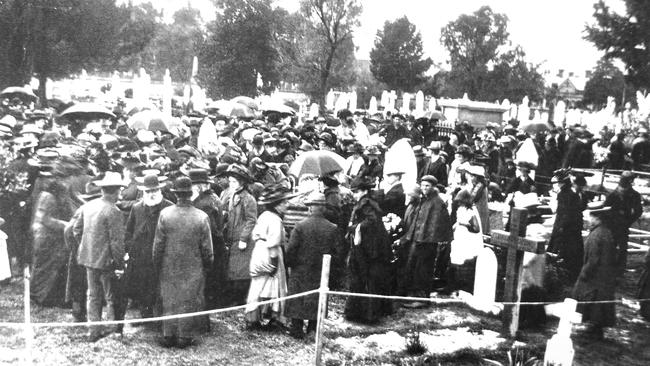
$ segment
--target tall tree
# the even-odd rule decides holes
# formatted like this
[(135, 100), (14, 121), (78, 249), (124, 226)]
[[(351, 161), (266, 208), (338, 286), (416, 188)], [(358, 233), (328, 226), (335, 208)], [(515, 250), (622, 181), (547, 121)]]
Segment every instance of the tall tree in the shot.
[[(208, 24), (208, 35), (200, 50), (199, 82), (207, 88), (208, 94), (214, 97), (233, 97), (239, 95), (255, 96), (261, 91), (267, 92), (273, 89), (279, 81), (278, 61), (279, 57), (275, 44), (277, 29), (276, 22), (282, 22), (278, 17), (285, 14), (272, 8), (270, 0), (251, 1), (243, 0), (217, 0), (216, 4), (218, 8), (216, 20)], [(262, 77), (262, 90), (258, 90), (258, 74)]]
[(424, 74), (434, 62), (429, 58), (423, 58), (423, 49), (421, 35), (414, 25), (405, 16), (392, 22), (386, 21), (382, 30), (378, 30), (373, 49), (370, 51), (371, 71), (375, 78), (387, 84), (390, 88), (410, 92), (415, 87), (426, 80)]
[(586, 83), (583, 98), (583, 104), (587, 105), (592, 104), (598, 106), (604, 106), (607, 102), (607, 97), (611, 96), (615, 98), (617, 106), (621, 106), (622, 97), (623, 91), (626, 87), (625, 77), (622, 71), (618, 68), (608, 59), (600, 59), (591, 77)]
[(301, 0), (301, 12), (305, 20), (304, 27), (298, 28), (303, 32), (301, 36), (296, 37), (295, 43), (298, 47), (293, 56), (293, 61), (297, 71), (300, 84), (304, 91), (323, 104), (326, 95), (330, 88), (337, 87), (344, 87), (352, 85), (355, 79), (355, 64), (353, 36), (353, 29), (359, 25), (358, 19), (363, 7), (358, 0)]
[(471, 15), (463, 14), (454, 21), (448, 23), (441, 31), (441, 41), (448, 51), (451, 59), (451, 72), (449, 76), (449, 81), (454, 87), (454, 96), (460, 96), (466, 91), (472, 99), (484, 99), (488, 76), (488, 63), (497, 61), (499, 48), (507, 43), (508, 38), (507, 25), (508, 19), (506, 15), (493, 12), (489, 6), (483, 6)]
[[(169, 24), (157, 23), (156, 33), (143, 51), (120, 61), (121, 68), (126, 68), (134, 70), (143, 67), (154, 77), (160, 79), (164, 74), (165, 70), (169, 68), (172, 79), (178, 81), (187, 81), (191, 72), (193, 57), (199, 55), (200, 48), (204, 40), (203, 22), (199, 10), (188, 6), (180, 9), (173, 15), (173, 22)], [(142, 18), (150, 16), (142, 14)]]
[(0, 81), (8, 84), (19, 85), (28, 82), (32, 76), (36, 76), (40, 82), (39, 94), (45, 101), (46, 79), (64, 77), (83, 68), (102, 70), (112, 68), (120, 57), (141, 51), (148, 41), (151, 33), (141, 28), (141, 24), (132, 15), (139, 8), (129, 5), (117, 6), (114, 0), (10, 0), (0, 4), (0, 28), (0, 45), (9, 51), (0, 56)]
[(597, 23), (586, 27), (586, 39), (590, 41), (600, 50), (605, 51), (605, 57), (609, 59), (621, 59), (626, 66), (627, 74), (626, 79), (636, 88), (650, 88), (650, 2), (643, 0), (625, 0), (626, 8), (626, 15), (621, 15), (611, 11), (609, 7), (605, 5), (604, 1), (600, 0), (594, 6), (594, 17)]
[(481, 95), (487, 100), (502, 100), (506, 98), (512, 101), (519, 100), (524, 96), (528, 96), (530, 100), (537, 101), (541, 101), (544, 96), (544, 78), (538, 71), (538, 66), (527, 62), (525, 58), (525, 53), (521, 47), (517, 46), (512, 50), (507, 51), (500, 55), (497, 62), (491, 71), (488, 71), (487, 78), (487, 88)]

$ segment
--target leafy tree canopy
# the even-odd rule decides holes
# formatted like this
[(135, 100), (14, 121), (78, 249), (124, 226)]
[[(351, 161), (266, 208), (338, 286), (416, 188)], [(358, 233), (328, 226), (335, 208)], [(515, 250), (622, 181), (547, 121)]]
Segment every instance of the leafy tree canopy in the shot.
[(421, 35), (413, 24), (405, 16), (392, 22), (385, 22), (383, 29), (378, 31), (374, 47), (370, 52), (371, 72), (378, 80), (385, 83), (391, 88), (410, 92), (418, 85), (426, 81), (425, 73), (433, 63), (430, 58), (423, 58), (423, 51)]

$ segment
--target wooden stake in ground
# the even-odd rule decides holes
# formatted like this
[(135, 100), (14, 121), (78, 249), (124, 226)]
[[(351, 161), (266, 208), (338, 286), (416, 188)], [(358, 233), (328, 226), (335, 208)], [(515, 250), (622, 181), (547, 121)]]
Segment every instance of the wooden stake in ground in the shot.
[[(545, 240), (529, 238), (525, 238), (527, 223), (527, 209), (514, 207), (511, 211), (510, 216), (510, 232), (499, 230), (492, 230), (490, 243), (494, 245), (507, 248), (506, 278), (505, 283), (504, 297), (503, 301), (507, 303), (517, 303), (520, 301), (521, 289), (521, 280), (523, 268), (523, 258), (524, 252), (531, 252), (537, 254), (541, 254), (545, 253)], [(504, 331), (511, 337), (515, 337), (518, 328), (519, 312), (519, 304), (509, 304), (504, 306), (503, 315), (503, 321)]]
[(316, 334), (315, 341), (316, 345), (315, 360), (315, 366), (321, 366), (322, 342), (323, 321), (327, 310), (327, 294), (329, 290), (328, 284), (330, 271), (331, 255), (323, 255), (321, 278), (319, 292), (319, 296), (318, 313)]
[(29, 266), (25, 266), (24, 271), (24, 315), (25, 319), (24, 324), (25, 350), (25, 355), (24, 359), (25, 365), (32, 365), (33, 334), (33, 330), (31, 325), (31, 321), (30, 284), (30, 275)]

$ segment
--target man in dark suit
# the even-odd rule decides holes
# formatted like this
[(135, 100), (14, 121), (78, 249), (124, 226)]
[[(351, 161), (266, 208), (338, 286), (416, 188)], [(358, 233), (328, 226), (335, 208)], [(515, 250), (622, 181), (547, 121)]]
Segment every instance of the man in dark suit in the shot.
[(404, 171), (398, 167), (395, 167), (385, 172), (387, 176), (386, 182), (390, 188), (388, 188), (380, 205), (384, 215), (392, 213), (403, 219), (406, 207), (405, 194), (401, 180)]
[(438, 181), (438, 183), (444, 186), (447, 186), (448, 180), (448, 172), (447, 165), (445, 160), (440, 154), (442, 146), (441, 141), (432, 141), (429, 147), (430, 156), (425, 166), (423, 175), (431, 175), (435, 177)]

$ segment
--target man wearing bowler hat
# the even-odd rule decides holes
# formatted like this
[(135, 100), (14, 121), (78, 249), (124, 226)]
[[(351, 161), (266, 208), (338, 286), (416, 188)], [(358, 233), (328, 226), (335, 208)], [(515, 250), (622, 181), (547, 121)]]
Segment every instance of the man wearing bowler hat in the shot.
[[(87, 313), (89, 321), (101, 321), (102, 311), (102, 296), (106, 303), (108, 320), (115, 320), (115, 298), (112, 283), (113, 276), (121, 276), (124, 269), (124, 236), (123, 215), (116, 205), (119, 194), (124, 185), (121, 175), (115, 172), (106, 172), (103, 179), (94, 183), (101, 188), (102, 198), (94, 200), (83, 206), (78, 219), (73, 228), (74, 237), (79, 241), (78, 264), (86, 267), (88, 288), (87, 293)], [(91, 326), (88, 340), (94, 342), (106, 335), (99, 326)]]
[(132, 207), (126, 223), (125, 248), (129, 256), (129, 263), (125, 276), (125, 292), (128, 297), (136, 301), (139, 306), (140, 314), (144, 318), (160, 315), (161, 311), (155, 311), (158, 297), (157, 284), (152, 258), (154, 237), (159, 215), (162, 209), (172, 205), (172, 202), (163, 198), (162, 190), (165, 186), (166, 177), (150, 174), (142, 178), (136, 178), (137, 189), (142, 192), (142, 199), (136, 202)]
[(210, 308), (215, 308), (224, 304), (223, 290), (225, 281), (225, 270), (227, 255), (227, 251), (223, 234), (224, 224), (223, 211), (218, 197), (214, 192), (211, 187), (214, 181), (208, 174), (208, 171), (203, 169), (193, 169), (187, 172), (192, 183), (192, 196), (191, 198), (193, 206), (206, 213), (209, 217), (213, 248), (214, 260), (212, 265), (208, 270), (206, 274), (206, 284), (205, 291), (206, 305)]
[[(172, 190), (177, 198), (177, 203), (162, 210), (158, 220), (153, 247), (153, 262), (158, 274), (163, 316), (195, 312), (205, 310), (204, 299), (205, 271), (211, 267), (213, 260), (212, 243), (209, 218), (206, 214), (192, 205), (192, 183), (189, 177), (178, 177)], [(160, 341), (162, 346), (184, 348), (195, 343), (194, 337), (198, 332), (209, 330), (209, 317), (200, 316), (163, 321), (163, 337)]]

